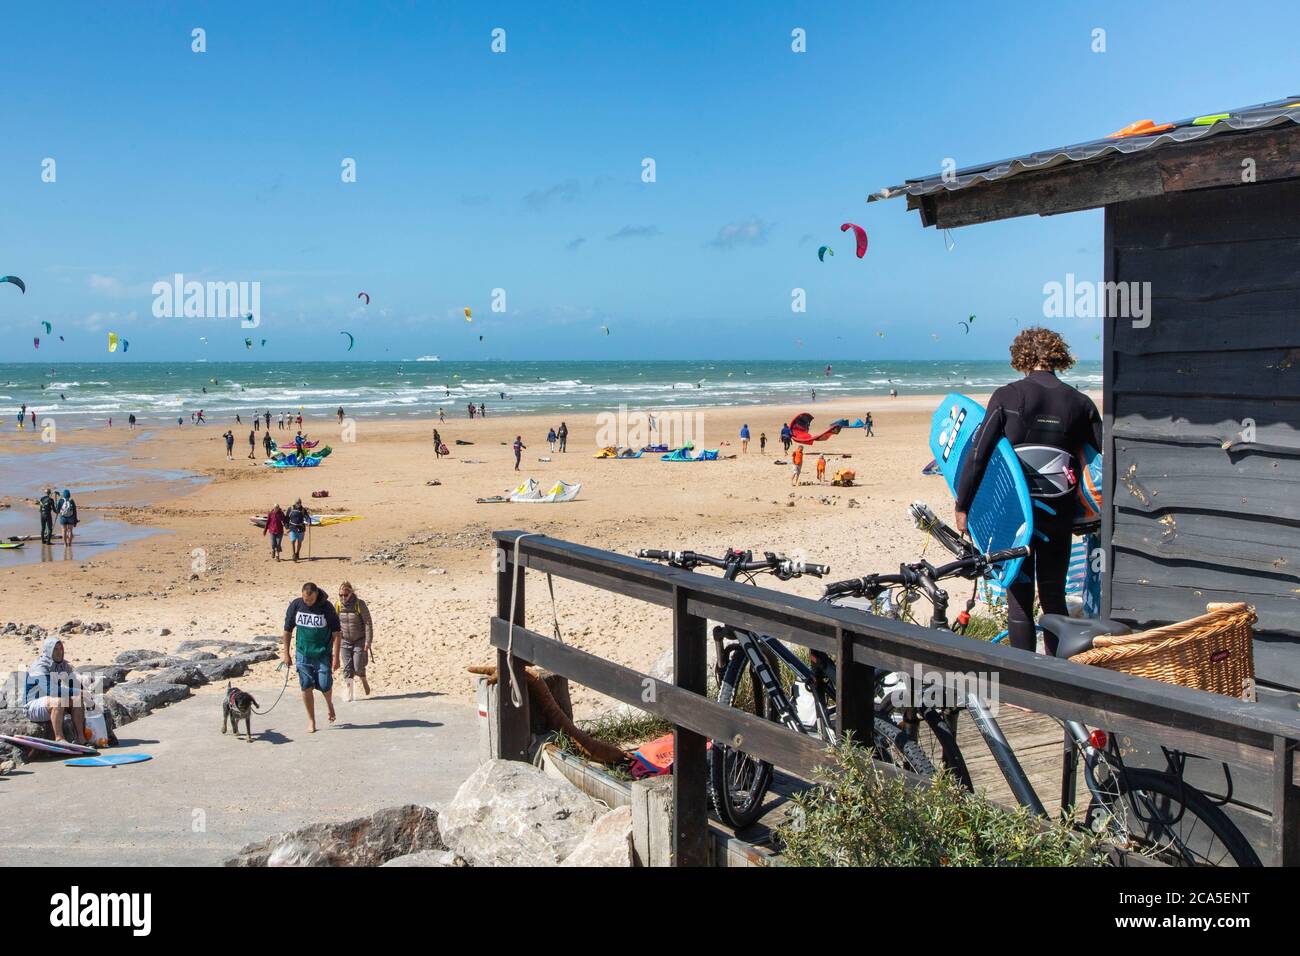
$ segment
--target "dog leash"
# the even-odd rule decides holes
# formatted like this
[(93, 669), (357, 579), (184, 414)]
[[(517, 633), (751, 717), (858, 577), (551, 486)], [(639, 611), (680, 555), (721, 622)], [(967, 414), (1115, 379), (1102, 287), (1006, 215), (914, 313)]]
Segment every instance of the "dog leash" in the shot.
[(289, 670), (282, 661), (277, 666), (276, 670), (285, 669), (285, 681), (279, 695), (276, 700), (270, 707), (263, 711), (253, 708), (254, 714), (262, 715), (270, 713), (282, 698), (287, 686), (289, 678)]

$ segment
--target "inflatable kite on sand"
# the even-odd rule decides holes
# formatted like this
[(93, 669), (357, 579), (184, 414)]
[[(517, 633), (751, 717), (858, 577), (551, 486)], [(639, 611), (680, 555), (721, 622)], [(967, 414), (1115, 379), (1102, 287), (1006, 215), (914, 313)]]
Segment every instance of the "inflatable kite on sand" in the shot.
[(842, 420), (836, 421), (830, 428), (818, 435), (814, 436), (809, 432), (809, 427), (814, 418), (811, 414), (806, 412), (798, 415), (789, 424), (793, 441), (807, 446), (818, 441), (823, 441), (839, 433), (844, 424)]

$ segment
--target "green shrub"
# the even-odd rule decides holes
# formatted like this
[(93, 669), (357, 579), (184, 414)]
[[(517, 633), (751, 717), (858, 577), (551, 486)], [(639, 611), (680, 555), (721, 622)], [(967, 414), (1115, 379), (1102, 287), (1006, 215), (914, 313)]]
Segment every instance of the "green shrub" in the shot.
[(1048, 824), (1022, 808), (1011, 811), (962, 789), (948, 773), (938, 775), (928, 786), (909, 789), (900, 777), (884, 774), (869, 760), (869, 752), (849, 743), (836, 748), (836, 766), (819, 785), (794, 798), (796, 805), (791, 820), (778, 829), (785, 863), (794, 866), (1091, 866), (1105, 863), (1100, 837), (1075, 830), (1063, 822)]

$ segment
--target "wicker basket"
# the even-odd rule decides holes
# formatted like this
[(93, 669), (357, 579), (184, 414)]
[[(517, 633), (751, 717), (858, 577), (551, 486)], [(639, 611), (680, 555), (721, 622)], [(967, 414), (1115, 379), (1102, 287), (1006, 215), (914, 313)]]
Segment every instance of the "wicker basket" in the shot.
[(1251, 696), (1254, 676), (1252, 638), (1256, 616), (1254, 608), (1242, 603), (1208, 604), (1206, 614), (1189, 620), (1127, 635), (1096, 637), (1092, 649), (1069, 658), (1072, 662), (1095, 665), (1122, 672), (1239, 698)]

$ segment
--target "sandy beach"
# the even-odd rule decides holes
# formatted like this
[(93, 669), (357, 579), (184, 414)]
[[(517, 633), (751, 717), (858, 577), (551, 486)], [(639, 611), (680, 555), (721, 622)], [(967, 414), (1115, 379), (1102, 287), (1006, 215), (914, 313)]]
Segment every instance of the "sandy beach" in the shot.
[[(63, 430), (57, 446), (114, 450), (139, 470), (204, 476), (204, 483), (158, 480), (142, 488), (117, 487), (79, 494), (82, 539), (96, 540), (96, 524), (107, 518), (157, 531), (109, 550), (26, 545), (42, 554), (40, 562), (0, 565), (4, 620), (54, 629), (73, 619), (110, 625), (111, 629), (65, 637), (66, 654), (75, 665), (109, 662), (121, 649), (169, 649), (185, 639), (208, 637), (239, 639), (280, 634), (285, 607), (308, 579), (334, 594), (340, 581), (351, 580), (377, 621), (372, 681), (377, 692), (430, 690), (469, 700), (473, 687), (466, 666), (490, 661), (486, 632), (494, 597), (490, 534), (495, 529), (520, 528), (626, 553), (647, 547), (719, 552), (729, 547), (804, 553), (806, 559), (831, 565), (836, 578), (889, 568), (919, 556), (927, 540), (908, 520), (907, 503), (920, 498), (949, 515), (951, 502), (940, 477), (924, 477), (929, 419), (939, 397), (872, 398), (797, 405), (702, 408), (704, 446), (736, 458), (697, 464), (665, 463), (653, 454), (634, 461), (595, 460), (598, 419), (589, 413), (570, 417), (568, 453), (550, 453), (544, 437), (562, 418), (551, 414), (469, 420), (462, 409), (438, 428), (453, 454), (435, 461), (430, 422), (357, 421), (355, 441), (343, 442), (334, 417), (305, 420), (304, 431), (335, 449), (318, 469), (274, 470), (246, 457), (248, 427), (222, 421), (203, 426)], [(564, 640), (635, 667), (646, 667), (670, 645), (669, 624), (659, 609), (559, 580), (554, 591)], [(300, 497), (319, 513), (357, 515), (360, 520), (315, 529), (302, 562), (272, 561), (268, 540), (248, 519)], [(854, 428), (813, 447), (828, 454), (827, 482), (818, 485), (811, 453), (795, 489), (779, 443), (780, 425), (805, 409), (815, 414), (814, 433), (837, 418), (874, 413), (876, 437)], [(506, 493), (526, 477), (582, 483), (579, 500), (559, 505), (476, 504), (474, 499)], [(0, 635), (0, 669), (24, 668), (37, 655), (34, 643)], [(49, 453), (34, 435), (7, 430), (0, 439), (0, 455)], [(35, 486), (5, 488), (11, 515), (29, 509), (32, 534), (38, 530)], [(549, 634), (551, 607), (540, 589), (528, 608), (530, 626)], [(858, 472), (855, 488), (831, 487), (829, 477), (842, 465)], [(808, 577), (781, 587), (811, 596), (821, 592), (817, 580)], [(518, 434), (527, 446), (517, 474), (509, 445)], [(221, 434), (235, 428), (235, 461), (227, 462)], [(743, 455), (738, 431), (747, 422), (754, 437)], [(261, 665), (255, 679), (269, 679), (274, 663)], [(589, 712), (595, 702), (579, 693), (576, 703)], [(767, 453), (758, 452), (762, 432), (768, 436)], [(313, 501), (311, 492), (324, 489), (330, 497)], [(272, 424), (272, 437), (292, 438)]]

